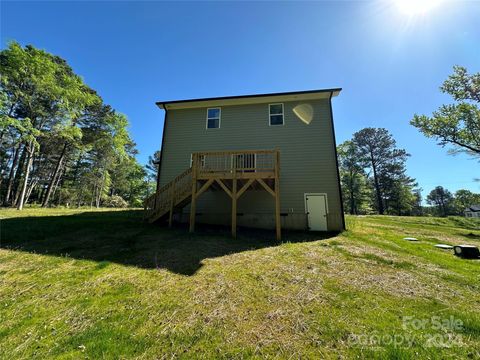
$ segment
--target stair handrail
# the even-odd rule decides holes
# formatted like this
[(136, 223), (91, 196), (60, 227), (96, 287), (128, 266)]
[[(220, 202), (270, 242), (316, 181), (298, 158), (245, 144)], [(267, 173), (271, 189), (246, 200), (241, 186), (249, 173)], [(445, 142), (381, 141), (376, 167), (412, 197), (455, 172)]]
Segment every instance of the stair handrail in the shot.
[(166, 207), (172, 196), (176, 199), (177, 197), (177, 193), (180, 193), (184, 187), (178, 186), (174, 186), (191, 173), (193, 169), (188, 168), (176, 177), (171, 181), (160, 188), (154, 193), (145, 199), (144, 203), (144, 207), (146, 218), (153, 216), (162, 211), (165, 211)]

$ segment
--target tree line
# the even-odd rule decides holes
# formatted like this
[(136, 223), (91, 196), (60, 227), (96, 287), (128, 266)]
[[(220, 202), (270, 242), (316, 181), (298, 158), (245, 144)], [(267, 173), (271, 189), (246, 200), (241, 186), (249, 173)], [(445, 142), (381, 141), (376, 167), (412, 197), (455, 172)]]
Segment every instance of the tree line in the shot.
[[(361, 214), (372, 213), (402, 215), (419, 215), (428, 214), (441, 216), (454, 215), (461, 215), (468, 206), (480, 203), (480, 195), (464, 189), (459, 190), (453, 193), (439, 185), (428, 194), (426, 201), (431, 207), (422, 206), (421, 190), (415, 180), (406, 174), (406, 161), (410, 155), (403, 149), (398, 148), (392, 135), (385, 128), (365, 128), (353, 134), (352, 139), (340, 144), (337, 149), (342, 190), (345, 211), (351, 214)], [(480, 73), (469, 74), (466, 68), (456, 65), (453, 72), (440, 88), (441, 92), (451, 95), (453, 104), (443, 105), (430, 116), (415, 114), (410, 123), (427, 137), (435, 139), (441, 147), (450, 146), (449, 154), (464, 152), (474, 159), (480, 160)]]
[(339, 166), (345, 212), (352, 214), (361, 214), (370, 213), (404, 215), (421, 215), (421, 193), (415, 180), (406, 174), (406, 160), (410, 155), (403, 149), (398, 148), (392, 135), (385, 128), (366, 128), (354, 133), (353, 138), (339, 145), (337, 150), (339, 159)]
[(463, 215), (466, 208), (475, 204), (480, 204), (480, 194), (468, 190), (462, 189), (453, 193), (441, 186), (435, 187), (427, 196), (425, 200), (429, 206), (422, 206), (421, 190), (415, 180), (406, 174), (406, 161), (409, 155), (405, 150), (396, 147), (396, 143), (391, 134), (385, 128), (365, 128), (355, 133), (351, 139), (339, 145), (337, 149), (339, 162), (340, 177), (345, 211), (351, 214), (370, 214), (375, 213), (393, 215), (433, 215), (438, 216)]
[(140, 206), (145, 196), (151, 189), (151, 182), (147, 179), (148, 170), (138, 163), (135, 157), (137, 153), (136, 146), (128, 134), (128, 119), (104, 102), (97, 92), (85, 84), (64, 59), (29, 45), (24, 47), (13, 41), (0, 55), (0, 203), (5, 206), (15, 206), (21, 210), (26, 203), (35, 203), (45, 207), (52, 205), (81, 206), (113, 206), (117, 207)]
[[(13, 41), (0, 55), (0, 205), (21, 208), (28, 202), (46, 207), (53, 205), (78, 206), (141, 206), (143, 199), (154, 190), (160, 152), (155, 152), (145, 167), (138, 163), (136, 146), (129, 134), (127, 118), (104, 102), (100, 95), (86, 84), (73, 70), (64, 59), (29, 45), (24, 47)], [(425, 198), (431, 208), (422, 206), (421, 190), (415, 179), (407, 175), (406, 162), (410, 154), (404, 149), (398, 148), (392, 135), (385, 128), (365, 128), (353, 134), (351, 139), (338, 146), (338, 156), (345, 211), (354, 214), (373, 213), (403, 215), (421, 215), (427, 213), (442, 215), (459, 214), (469, 205), (480, 203), (480, 195), (461, 189), (454, 194), (439, 186)], [(480, 160), (480, 73), (469, 74), (465, 68), (457, 66), (439, 90), (452, 96), (453, 103), (442, 106), (430, 116), (415, 114), (410, 123), (426, 136), (436, 139), (441, 146), (451, 145), (450, 153), (464, 152)]]
[(437, 216), (460, 215), (464, 215), (464, 210), (473, 205), (480, 205), (480, 194), (464, 189), (457, 190), (455, 193), (451, 193), (448, 189), (446, 189), (441, 186), (436, 186), (427, 196), (426, 201), (431, 207), (425, 209), (425, 214), (429, 214)]

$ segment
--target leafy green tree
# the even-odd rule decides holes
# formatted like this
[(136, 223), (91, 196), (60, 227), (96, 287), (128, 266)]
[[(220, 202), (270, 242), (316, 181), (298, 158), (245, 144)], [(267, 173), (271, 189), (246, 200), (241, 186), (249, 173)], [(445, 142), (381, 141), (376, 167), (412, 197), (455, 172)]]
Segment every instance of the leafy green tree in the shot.
[(364, 168), (367, 166), (366, 162), (360, 157), (356, 145), (351, 141), (346, 141), (337, 147), (337, 151), (339, 160), (339, 164), (344, 206), (350, 214), (358, 214), (367, 212), (369, 207), (368, 204), (371, 192), (370, 188)]
[(0, 53), (1, 90), (4, 101), (2, 105), (2, 123), (13, 129), (18, 133), (19, 141), (23, 146), (22, 162), (19, 166), (23, 173), (23, 178), (18, 199), (18, 209), (22, 209), (27, 191), (31, 170), (36, 154), (40, 147), (40, 138), (64, 119), (68, 119), (76, 115), (81, 109), (84, 103), (90, 101), (89, 95), (82, 81), (71, 69), (64, 60), (32, 46), (21, 47), (18, 43), (12, 42), (9, 47)]
[(454, 66), (454, 73), (442, 84), (441, 91), (452, 96), (456, 103), (441, 106), (438, 110), (433, 112), (432, 116), (420, 115), (415, 114), (410, 123), (417, 128), (427, 137), (436, 139), (441, 146), (454, 145), (450, 152), (465, 152), (474, 157), (480, 158), (480, 73), (468, 74), (467, 69), (460, 66)]
[(403, 174), (390, 178), (384, 180), (385, 193), (384, 191), (386, 212), (393, 215), (419, 215), (421, 212), (421, 195), (419, 189), (416, 189), (417, 184), (415, 180)]
[(46, 189), (45, 195), (42, 200), (42, 206), (47, 206), (51, 195), (60, 179), (60, 175), (65, 162), (68, 158), (70, 152), (75, 151), (75, 148), (82, 146), (81, 140), (83, 136), (83, 128), (90, 118), (85, 115), (90, 106), (97, 106), (101, 104), (102, 100), (94, 91), (83, 85), (84, 97), (79, 97), (74, 107), (75, 111), (68, 116), (70, 114), (64, 114), (63, 121), (55, 125), (51, 130), (51, 135), (56, 141), (57, 145), (57, 149), (62, 149), (55, 155), (53, 170), (49, 176), (50, 180)]
[(24, 47), (14, 42), (0, 52), (0, 198), (6, 206), (16, 204), (20, 210), (28, 200), (46, 206), (52, 204), (100, 206), (112, 199), (125, 199), (132, 206), (139, 206), (148, 191), (147, 171), (135, 159), (137, 152), (128, 132), (128, 119), (105, 104), (98, 94), (83, 83), (82, 79), (74, 73), (65, 60), (29, 45)]
[(441, 186), (437, 186), (429, 193), (426, 199), (428, 204), (431, 205), (436, 206), (439, 215), (444, 216), (450, 215), (453, 209), (453, 205), (454, 197), (450, 191), (446, 189)]
[(480, 194), (471, 192), (471, 191), (463, 189), (462, 189), (455, 191), (455, 198), (454, 202), (457, 215), (462, 215), (465, 209), (470, 206), (480, 204)]
[(424, 207), (422, 204), (422, 196), (421, 192), (422, 190), (421, 188), (417, 188), (413, 190), (412, 195), (413, 195), (412, 202), (412, 206), (411, 215), (414, 216), (419, 216), (424, 215)]
[(395, 182), (411, 183), (412, 181), (406, 175), (406, 160), (409, 155), (404, 149), (400, 149), (396, 147), (396, 143), (391, 134), (385, 128), (366, 128), (356, 132), (353, 136), (353, 142), (358, 150), (359, 161), (366, 164), (371, 171), (376, 200), (375, 205), (380, 214), (384, 214), (388, 203), (388, 193)]
[(156, 181), (158, 174), (159, 167), (160, 161), (161, 152), (162, 151), (158, 150), (154, 152), (153, 156), (151, 155), (149, 156), (147, 165), (146, 166), (147, 171), (150, 179), (154, 181)]
[(148, 180), (147, 173), (144, 167), (139, 164), (134, 157), (130, 157), (118, 163), (112, 170), (112, 178), (111, 195), (119, 195), (131, 204), (131, 206), (138, 207), (142, 205), (143, 201), (148, 194)]

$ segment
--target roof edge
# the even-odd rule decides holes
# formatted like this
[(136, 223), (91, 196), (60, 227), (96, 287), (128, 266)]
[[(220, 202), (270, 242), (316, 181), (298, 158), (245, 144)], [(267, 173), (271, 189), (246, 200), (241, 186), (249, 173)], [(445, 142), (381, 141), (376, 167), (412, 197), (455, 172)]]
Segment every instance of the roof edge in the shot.
[(320, 93), (333, 93), (342, 91), (342, 88), (331, 88), (327, 89), (307, 90), (303, 91), (283, 92), (273, 93), (255, 94), (232, 96), (214, 97), (179, 100), (164, 101), (160, 101), (154, 102), (158, 107), (165, 110), (165, 105), (185, 103), (194, 102), (213, 101), (240, 99), (255, 98), (264, 97), (279, 96), (298, 95)]

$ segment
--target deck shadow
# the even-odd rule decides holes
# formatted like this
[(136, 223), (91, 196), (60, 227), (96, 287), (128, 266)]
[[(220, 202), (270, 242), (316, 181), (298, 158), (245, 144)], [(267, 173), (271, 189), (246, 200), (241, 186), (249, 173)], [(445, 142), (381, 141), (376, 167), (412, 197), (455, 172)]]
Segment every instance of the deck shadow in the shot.
[(275, 246), (285, 242), (299, 242), (312, 241), (334, 237), (337, 233), (313, 233), (290, 231), (284, 231), (282, 242), (275, 241), (273, 230), (239, 229), (237, 239), (231, 239), (229, 228), (225, 227), (199, 225), (195, 234), (189, 234), (186, 227), (180, 226), (170, 229), (154, 224), (148, 224), (142, 221), (142, 211), (126, 211), (85, 212), (80, 214), (60, 216), (26, 217), (11, 218), (0, 220), (0, 248), (56, 256), (66, 256), (78, 259), (85, 259), (101, 262), (107, 261), (147, 269), (167, 269), (177, 274), (194, 275), (202, 265), (202, 260), (235, 253)]

